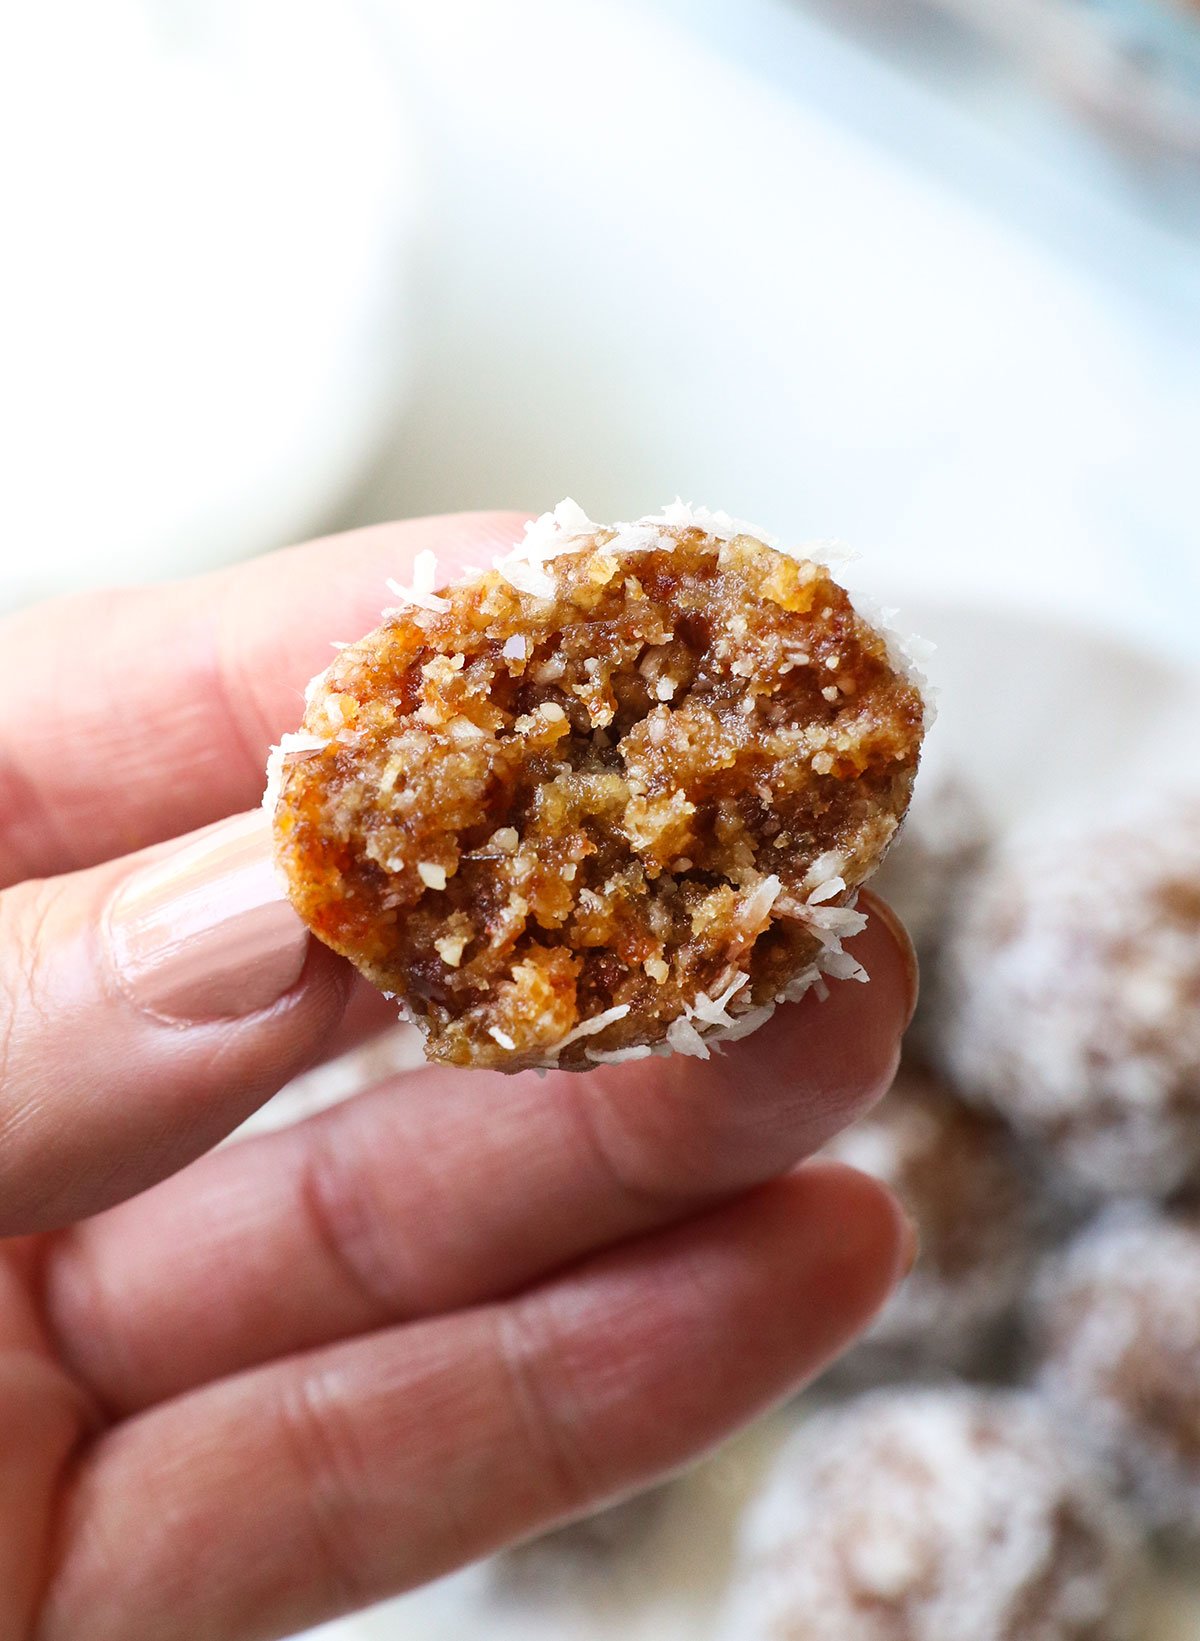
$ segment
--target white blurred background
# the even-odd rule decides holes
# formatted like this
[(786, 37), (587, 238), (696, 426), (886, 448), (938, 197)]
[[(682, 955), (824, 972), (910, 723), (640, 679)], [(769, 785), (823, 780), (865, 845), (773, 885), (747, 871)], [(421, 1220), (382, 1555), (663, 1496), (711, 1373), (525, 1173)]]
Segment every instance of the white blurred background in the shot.
[[(5, 422), (0, 602), (10, 605), (77, 584), (171, 576), (332, 528), (413, 512), (486, 505), (546, 506), (570, 492), (596, 517), (632, 515), (680, 493), (797, 537), (841, 537), (862, 550), (875, 581), (918, 596), (929, 588), (1076, 614), (1190, 655), (1200, 606), (1200, 110), (1187, 75), (1200, 28), (1164, 10), (1142, 40), (1153, 7), (1033, 0), (1005, 9), (980, 0), (640, 0), (105, 0), (47, 0), (9, 10), (0, 57), (0, 153), (5, 154), (0, 409)], [(1141, 70), (1154, 49), (1170, 70), (1158, 84)]]

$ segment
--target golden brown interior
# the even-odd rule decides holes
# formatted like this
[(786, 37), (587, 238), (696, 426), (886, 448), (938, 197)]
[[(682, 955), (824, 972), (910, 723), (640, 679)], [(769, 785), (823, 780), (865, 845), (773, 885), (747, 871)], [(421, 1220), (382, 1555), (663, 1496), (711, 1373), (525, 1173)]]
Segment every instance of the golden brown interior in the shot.
[(518, 592), (497, 570), (446, 592), (447, 610), (405, 609), (340, 655), (307, 709), (304, 728), (330, 744), (289, 758), (275, 833), (294, 902), (316, 934), (409, 1005), (426, 1030), (431, 1058), (512, 1069), (544, 1059), (579, 1023), (624, 1005), (624, 1017), (562, 1049), (561, 1064), (588, 1065), (588, 1052), (658, 1042), (701, 992), (712, 997), (744, 973), (737, 1007), (773, 1002), (814, 960), (818, 942), (799, 911), (817, 876), (843, 876), (847, 895), (878, 862), (906, 806), (918, 758), (924, 712), (917, 688), (889, 664), (884, 644), (822, 567), (783, 556), (744, 535), (725, 543), (688, 528), (660, 548), (613, 553), (608, 532), (551, 562), (553, 598)]

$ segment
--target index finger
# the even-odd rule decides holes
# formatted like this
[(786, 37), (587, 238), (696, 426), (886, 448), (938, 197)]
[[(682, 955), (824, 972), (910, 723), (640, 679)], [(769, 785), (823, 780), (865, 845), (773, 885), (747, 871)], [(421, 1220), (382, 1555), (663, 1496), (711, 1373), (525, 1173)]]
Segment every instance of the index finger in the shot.
[(77, 869), (147, 846), (253, 806), (262, 792), (268, 746), (300, 721), (305, 683), (331, 660), (331, 641), (355, 639), (375, 625), (387, 600), (386, 579), (403, 578), (417, 553), (430, 549), (450, 571), (481, 563), (519, 538), (527, 513), (462, 513), (374, 526), (275, 552), (250, 562), (184, 582), (77, 595), (34, 607), (0, 621), (0, 885)]

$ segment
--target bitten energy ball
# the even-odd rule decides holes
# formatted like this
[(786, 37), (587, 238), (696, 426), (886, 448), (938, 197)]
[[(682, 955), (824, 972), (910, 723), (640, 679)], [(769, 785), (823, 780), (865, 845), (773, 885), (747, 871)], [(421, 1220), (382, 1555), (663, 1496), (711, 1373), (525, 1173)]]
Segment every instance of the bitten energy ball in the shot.
[(1200, 1215), (1195, 1211), (1166, 1216), (1140, 1204), (1112, 1207), (1045, 1271), (1036, 1294), (1036, 1331), (1042, 1356), (1042, 1380), (1053, 1401), (1115, 1461), (1150, 1523), (1196, 1545), (1200, 1543)]
[(269, 792), (279, 861), (295, 906), (315, 933), (412, 1012), (432, 1060), (513, 1070), (556, 1063), (573, 1068), (670, 1049), (706, 1058), (713, 1037), (743, 1035), (820, 977), (862, 975), (840, 942), (864, 921), (848, 905), (889, 844), (910, 797), (925, 722), (922, 698), (897, 649), (863, 619), (821, 563), (776, 549), (728, 518), (679, 506), (633, 524), (601, 528), (564, 503), (491, 570), (435, 593), (436, 565), (423, 555), (414, 586), (374, 633), (345, 649), (310, 689), (302, 731), (276, 749)]
[(1032, 1396), (946, 1387), (876, 1393), (810, 1420), (785, 1446), (747, 1518), (723, 1641), (1125, 1641), (1132, 1633), (1128, 1603), (1140, 1562), (1135, 1530), (1098, 1473), (1072, 1449), (1045, 1409)]
[(910, 1060), (903, 1065), (888, 1095), (873, 1111), (830, 1143), (825, 1152), (882, 1180), (901, 1197), (919, 1227), (920, 1249), (917, 1263), (863, 1339), (834, 1371), (858, 1379), (916, 1372), (971, 1369), (994, 1352), (1005, 1320), (1011, 1318), (1035, 1259), (1038, 1244), (1035, 1194), (1008, 1130), (994, 1116), (966, 1107), (932, 1074)]
[(1161, 800), (1116, 825), (1085, 824), (1011, 840), (978, 882), (944, 948), (936, 1028), (930, 1039), (948, 1075), (965, 1092), (990, 1102), (1088, 1187), (1105, 1194), (1166, 1194), (1200, 1173), (1200, 799)]

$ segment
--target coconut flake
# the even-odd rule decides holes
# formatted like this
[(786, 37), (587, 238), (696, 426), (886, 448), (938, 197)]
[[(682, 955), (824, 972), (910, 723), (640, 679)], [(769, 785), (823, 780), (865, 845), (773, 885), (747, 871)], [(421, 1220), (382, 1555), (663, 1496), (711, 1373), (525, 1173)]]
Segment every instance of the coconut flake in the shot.
[(780, 549), (789, 555), (804, 559), (830, 570), (844, 568), (859, 561), (861, 556), (857, 549), (835, 539), (806, 541), (801, 548), (791, 549), (784, 547)]
[(775, 1004), (768, 1003), (750, 1009), (744, 1013), (732, 1018), (731, 1023), (713, 1034), (723, 1043), (737, 1041), (755, 1032), (771, 1018), (775, 1011)]
[(516, 1047), (515, 1040), (507, 1033), (497, 1027), (493, 1026), (488, 1028), (488, 1033), (505, 1051), (513, 1051)]
[(738, 907), (737, 916), (739, 922), (750, 929), (760, 928), (767, 920), (782, 888), (781, 879), (773, 874), (762, 879)]
[(830, 937), (829, 941), (852, 938), (864, 931), (868, 921), (866, 914), (845, 906), (819, 906), (815, 908), (808, 908), (804, 920), (821, 938)]
[(816, 889), (826, 882), (842, 874), (847, 864), (844, 856), (840, 851), (832, 850), (823, 853), (814, 860), (804, 880), (803, 887), (808, 890)]
[(683, 502), (678, 496), (675, 501), (665, 506), (658, 515), (650, 515), (637, 523), (657, 525), (676, 530), (699, 529), (721, 541), (728, 541), (739, 535), (750, 536), (769, 547), (778, 547), (778, 539), (755, 525), (720, 510), (713, 511), (705, 507)]
[(323, 750), (329, 744), (328, 740), (303, 731), (285, 733), (278, 744), (270, 749), (266, 771), (267, 780), (261, 805), (268, 815), (273, 815), (281, 794), (282, 784), (287, 758), (299, 755), (309, 755)]
[[(581, 550), (602, 527), (590, 520), (574, 500), (566, 498), (551, 511), (526, 524), (522, 540), (515, 544), (508, 553), (497, 556), (492, 565), (520, 591), (534, 592), (538, 596), (552, 596), (553, 583), (543, 570), (544, 563), (566, 552)], [(522, 580), (529, 581), (528, 571), (530, 566), (548, 587), (548, 592), (538, 585), (522, 585)]]
[(711, 1057), (709, 1049), (700, 1033), (688, 1018), (680, 1017), (671, 1022), (666, 1032), (666, 1042), (674, 1052), (706, 1060)]
[(630, 1012), (630, 1004), (621, 1004), (581, 1022), (565, 1035), (556, 1046), (555, 1053), (559, 1052), (575, 1041), (598, 1033), (614, 1022), (623, 1018)]
[(652, 1045), (633, 1045), (613, 1050), (602, 1050), (590, 1047), (585, 1049), (585, 1058), (596, 1064), (616, 1064), (644, 1059), (652, 1056), (657, 1052)]
[(822, 968), (824, 959), (823, 955), (818, 961), (810, 965), (792, 978), (778, 995), (777, 1002), (792, 1002), (797, 1001), (814, 989), (822, 1002), (828, 994), (828, 988), (823, 981)]
[(497, 561), (496, 568), (505, 580), (517, 591), (538, 598), (552, 598), (555, 591), (554, 579), (535, 563), (518, 559)]
[(559, 502), (555, 508), (526, 524), (522, 541), (512, 551), (530, 559), (547, 558), (595, 533), (601, 526), (590, 518), (574, 500), (568, 497)]
[(823, 958), (821, 965), (823, 972), (833, 978), (847, 980), (852, 980), (865, 983), (869, 980), (869, 976), (862, 964), (849, 953), (842, 950), (828, 952)]
[(410, 587), (393, 579), (388, 579), (385, 586), (406, 605), (414, 606), (437, 612), (446, 611), (450, 606), (448, 600), (434, 592), (438, 579), (438, 562), (435, 554), (427, 548), (416, 555), (413, 566), (413, 580)]
[(613, 550), (626, 553), (650, 550), (663, 544), (662, 531), (658, 526), (640, 521), (615, 525), (615, 533), (612, 540), (606, 546), (606, 551)]
[(736, 993), (749, 982), (749, 974), (739, 971), (715, 1000), (704, 993), (698, 994), (693, 1005), (686, 1011), (688, 1016), (708, 1025), (720, 1028), (728, 1028), (734, 1024), (734, 1018), (728, 1014), (728, 1004)]
[(821, 883), (808, 895), (807, 904), (813, 906), (832, 899), (846, 890), (845, 880), (840, 876), (835, 876)]

